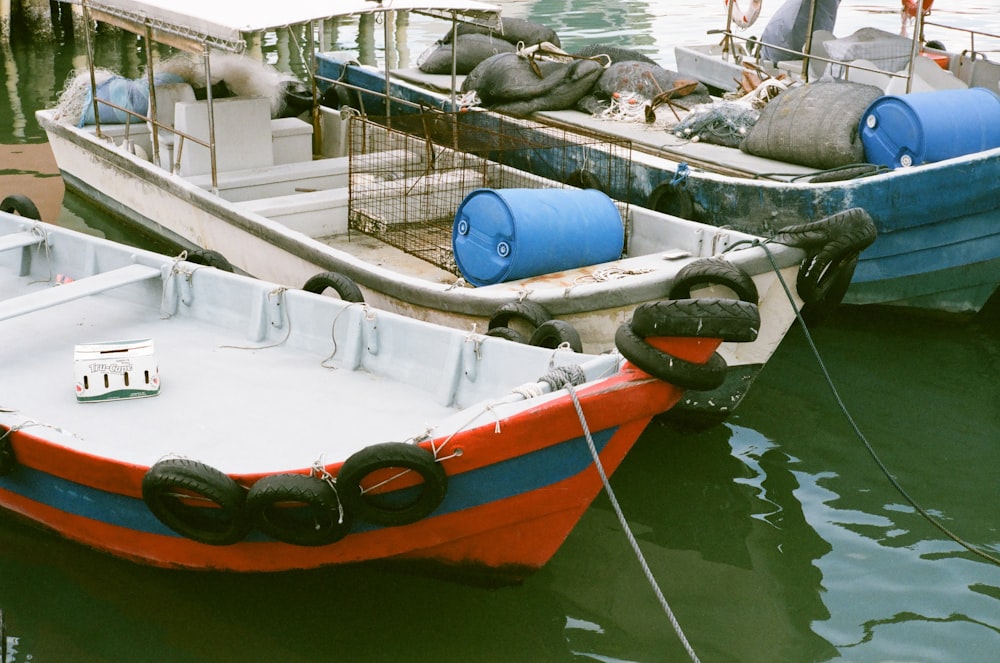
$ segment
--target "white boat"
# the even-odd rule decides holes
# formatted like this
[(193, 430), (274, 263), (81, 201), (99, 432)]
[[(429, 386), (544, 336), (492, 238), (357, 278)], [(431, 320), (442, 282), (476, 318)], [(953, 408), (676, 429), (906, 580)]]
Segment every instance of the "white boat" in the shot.
[[(520, 154), (548, 154), (554, 167), (580, 172), (600, 184), (632, 181), (629, 145), (530, 123), (487, 125), (496, 114), (487, 113), (470, 129), (462, 124), (474, 115), (421, 114), (408, 126), (321, 109), (313, 125), (298, 118), (272, 118), (269, 100), (247, 96), (166, 103), (195, 96), (189, 83), (156, 83), (149, 115), (125, 114), (126, 124), (97, 124), (80, 126), (79, 116), (61, 117), (58, 108), (37, 112), (66, 184), (119, 216), (190, 249), (206, 249), (220, 254), (238, 270), (285, 285), (321, 290), (330, 286), (342, 296), (432, 322), (552, 346), (565, 342), (588, 353), (613, 349), (616, 330), (637, 305), (691, 295), (737, 297), (759, 304), (762, 321), (759, 337), (750, 344), (725, 344), (720, 352), (730, 369), (723, 385), (692, 384), (680, 408), (694, 420), (717, 421), (732, 412), (790, 327), (803, 300), (790, 284), (811, 282), (812, 302), (806, 302), (818, 315), (838, 303), (843, 288), (825, 286), (849, 277), (857, 251), (870, 239), (870, 222), (855, 214), (820, 222), (804, 236), (786, 232), (783, 244), (752, 235), (677, 218), (567, 186), (561, 173), (551, 179), (496, 163)], [(335, 7), (304, 1), (231, 14), (193, 2), (176, 2), (169, 11), (145, 2), (110, 0), (88, 5), (95, 16), (145, 35), (147, 28), (171, 34), (171, 43), (196, 53), (212, 52), (207, 68), (219, 71), (222, 51), (240, 52), (248, 34), (300, 20), (406, 10), (494, 25), (497, 9), (474, 2), (352, 2)], [(455, 234), (463, 204), (486, 189), (501, 200), (513, 190), (528, 191), (519, 208), (496, 202), (513, 235), (493, 236), (492, 229), (468, 245), (465, 269)], [(562, 187), (579, 202), (572, 218), (556, 202), (533, 237), (527, 220), (554, 189)], [(864, 235), (862, 246), (844, 245), (844, 223), (860, 220)], [(602, 209), (599, 232), (581, 221)], [(839, 255), (822, 255), (822, 245), (838, 247)]]
[[(267, 572), (378, 560), (515, 581), (541, 566), (555, 552), (602, 486), (595, 463), (611, 474), (652, 417), (675, 406), (683, 389), (650, 376), (614, 351), (599, 356), (530, 346), (403, 317), (362, 304), (322, 296), (134, 248), (0, 211), (0, 357), (5, 373), (0, 395), (0, 506), (66, 537), (118, 557), (160, 567)], [(758, 324), (754, 305), (730, 301), (741, 322), (713, 314), (719, 302), (690, 301), (679, 309), (638, 309), (624, 328), (640, 363), (671, 357), (696, 372), (717, 372), (718, 336), (749, 335)], [(641, 327), (652, 323), (677, 338), (655, 338)]]
[[(973, 44), (964, 50), (923, 49), (928, 56), (910, 57), (913, 41), (904, 40), (904, 77), (855, 60), (837, 65), (852, 83), (884, 85), (881, 108), (897, 111), (891, 122), (872, 114), (864, 116), (867, 128), (860, 126), (864, 105), (847, 109), (834, 103), (811, 100), (812, 117), (792, 116), (772, 131), (777, 145), (796, 143), (800, 155), (817, 153), (832, 138), (857, 148), (870, 137), (876, 156), (863, 155), (857, 168), (790, 161), (786, 150), (746, 150), (712, 142), (710, 132), (677, 135), (673, 128), (698, 117), (677, 107), (677, 119), (666, 105), (655, 110), (655, 123), (642, 122), (643, 113), (624, 114), (621, 121), (572, 109), (535, 111), (530, 119), (552, 127), (629, 141), (633, 147), (630, 184), (607, 191), (612, 197), (711, 224), (767, 236), (784, 227), (823, 218), (852, 207), (864, 208), (874, 220), (880, 238), (861, 255), (845, 303), (879, 304), (958, 314), (974, 314), (994, 295), (1000, 283), (1000, 201), (994, 192), (1000, 176), (998, 132), (1000, 65), (976, 49), (977, 38), (998, 36), (965, 30)], [(447, 109), (456, 108), (452, 91), (464, 79), (426, 73), (415, 67), (384, 70), (359, 64), (342, 53), (318, 53), (318, 73), (323, 81), (361, 91), (361, 106), (385, 116), (385, 92), (392, 96), (391, 113), (405, 113), (408, 106), (394, 100)], [(697, 48), (677, 47), (678, 73), (718, 86), (740, 77), (752, 58), (726, 60), (717, 44)], [(802, 61), (760, 65), (764, 75), (783, 73), (788, 81), (797, 79)], [(817, 52), (824, 39), (817, 36), (812, 65), (821, 73), (827, 63)], [(649, 104), (634, 98), (638, 110)], [(828, 116), (816, 118), (826, 108), (833, 109)], [(919, 97), (934, 88), (934, 98)]]

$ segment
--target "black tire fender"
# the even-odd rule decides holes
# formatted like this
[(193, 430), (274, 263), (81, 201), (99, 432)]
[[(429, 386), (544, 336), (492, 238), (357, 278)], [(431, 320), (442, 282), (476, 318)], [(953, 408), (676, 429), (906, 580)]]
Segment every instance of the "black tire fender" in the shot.
[(186, 260), (194, 264), (216, 268), (222, 271), (233, 273), (235, 268), (232, 265), (220, 252), (206, 249), (195, 249), (187, 252)]
[(553, 349), (566, 342), (574, 352), (582, 353), (582, 343), (579, 333), (570, 323), (561, 320), (553, 319), (545, 322), (538, 326), (529, 339), (530, 345)]
[(784, 227), (773, 237), (772, 241), (806, 249), (819, 249), (829, 243), (839, 239), (854, 247), (859, 252), (875, 241), (877, 234), (877, 230), (871, 217), (864, 208), (852, 208), (812, 222)]
[(489, 321), (487, 328), (491, 329), (504, 326), (509, 327), (512, 320), (520, 320), (531, 326), (533, 330), (553, 318), (542, 305), (528, 300), (508, 302), (502, 305), (494, 312)]
[[(165, 525), (182, 536), (210, 545), (230, 545), (242, 540), (249, 531), (249, 522), (245, 510), (246, 491), (227, 475), (203, 463), (187, 459), (168, 459), (155, 463), (142, 479), (142, 496), (149, 510)], [(201, 502), (199, 507), (190, 502)]]
[(667, 179), (654, 187), (648, 196), (646, 207), (655, 211), (687, 219), (694, 219), (695, 206), (692, 198), (686, 187)]
[(654, 377), (682, 388), (705, 391), (717, 388), (723, 384), (728, 368), (726, 362), (718, 353), (714, 353), (706, 363), (702, 364), (691, 362), (675, 357), (652, 346), (636, 333), (628, 323), (622, 323), (616, 332), (615, 337), (616, 346), (623, 356), (640, 369)]
[(5, 476), (11, 473), (15, 468), (17, 463), (11, 440), (11, 430), (3, 426), (0, 426), (0, 476)]
[(13, 194), (4, 198), (0, 205), (0, 210), (7, 213), (21, 216), (35, 220), (41, 220), (41, 216), (37, 207), (31, 199), (24, 195), (20, 194)]
[(696, 260), (686, 265), (679, 270), (668, 294), (669, 299), (682, 299), (691, 298), (691, 288), (701, 285), (721, 285), (731, 290), (739, 300), (759, 304), (759, 293), (751, 277), (736, 265), (721, 257), (709, 257)]
[(352, 525), (348, 511), (342, 508), (336, 491), (327, 481), (314, 476), (298, 474), (277, 474), (264, 477), (252, 485), (246, 496), (246, 510), (251, 523), (270, 537), (291, 544), (303, 546), (318, 546), (332, 544), (346, 536)]
[(331, 271), (317, 274), (307, 280), (302, 289), (315, 294), (321, 294), (326, 290), (332, 288), (342, 300), (353, 303), (364, 303), (364, 297), (360, 289), (352, 279), (340, 273)]
[(334, 82), (320, 97), (320, 105), (338, 110), (345, 106), (352, 107), (351, 96), (347, 88)]
[(528, 344), (529, 338), (518, 331), (506, 326), (498, 326), (488, 330), (485, 335), (488, 336), (500, 338), (510, 341), (523, 344)]
[(761, 323), (758, 305), (753, 303), (730, 299), (699, 298), (695, 299), (671, 299), (643, 304), (637, 307), (629, 324), (639, 338), (666, 336), (716, 338), (732, 342), (750, 342), (756, 339)]
[[(389, 526), (405, 525), (418, 521), (433, 512), (444, 499), (447, 489), (447, 476), (443, 468), (430, 451), (416, 445), (400, 442), (389, 442), (369, 446), (355, 453), (345, 461), (336, 479), (336, 485), (346, 509), (361, 518), (376, 525)], [(423, 480), (416, 498), (404, 504), (398, 505), (370, 500), (363, 494), (361, 483), (366, 477), (374, 472), (388, 468), (403, 468), (416, 472)]]
[(818, 322), (827, 316), (842, 300), (850, 284), (861, 252), (876, 240), (877, 230), (870, 215), (863, 208), (852, 208), (815, 222), (787, 227), (775, 236), (774, 241), (804, 248), (808, 253), (798, 273), (796, 288), (804, 303), (802, 314), (807, 321)]
[(800, 313), (807, 324), (813, 325), (822, 322), (839, 306), (849, 287), (860, 255), (856, 252), (838, 257), (835, 262), (829, 263), (815, 280), (802, 276), (807, 270), (802, 269), (796, 287), (803, 302)]

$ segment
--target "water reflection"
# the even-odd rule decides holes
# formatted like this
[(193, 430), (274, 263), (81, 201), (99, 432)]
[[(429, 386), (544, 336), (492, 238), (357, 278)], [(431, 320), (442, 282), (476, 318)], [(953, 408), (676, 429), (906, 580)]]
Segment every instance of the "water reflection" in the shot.
[[(703, 660), (728, 661), (822, 660), (837, 653), (827, 641), (811, 631), (810, 624), (830, 617), (821, 597), (821, 576), (814, 563), (832, 549), (807, 523), (794, 492), (800, 487), (781, 450), (753, 430), (727, 425), (696, 435), (679, 436), (667, 426), (655, 425), (648, 429), (613, 479), (613, 486), (643, 551), (686, 634)], [(576, 651), (591, 653), (595, 658), (625, 656), (612, 648), (622, 640), (630, 643), (629, 651), (645, 652), (647, 661), (666, 649), (680, 660), (685, 656), (621, 532), (607, 500), (600, 497), (568, 544), (589, 553), (552, 566), (550, 590), (565, 597), (567, 614), (575, 620), (567, 625), (567, 637)], [(601, 603), (608, 586), (617, 588), (611, 606)], [(597, 569), (593, 560), (605, 560)]]
[[(1000, 641), (996, 616), (1000, 589), (1000, 570), (943, 536), (894, 490), (839, 411), (801, 331), (793, 330), (768, 366), (750, 397), (751, 406), (738, 415), (741, 422), (779, 445), (798, 486), (792, 497), (800, 506), (809, 528), (832, 548), (813, 562), (821, 574), (820, 596), (830, 615), (811, 624), (811, 628), (851, 660), (991, 661)], [(952, 530), (996, 557), (1000, 544), (997, 522), (995, 467), (1000, 460), (996, 439), (1000, 426), (999, 389), (993, 376), (998, 368), (998, 318), (989, 310), (970, 322), (909, 316), (893, 310), (845, 309), (812, 334), (847, 409), (887, 467), (914, 499)]]

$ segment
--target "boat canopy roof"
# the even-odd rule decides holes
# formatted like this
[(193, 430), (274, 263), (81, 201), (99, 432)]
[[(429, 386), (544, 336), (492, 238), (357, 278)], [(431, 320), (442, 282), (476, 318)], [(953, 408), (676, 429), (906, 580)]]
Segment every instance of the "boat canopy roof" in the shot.
[(142, 35), (150, 28), (156, 40), (189, 51), (201, 51), (206, 45), (230, 52), (241, 53), (246, 47), (244, 35), (307, 23), (313, 21), (403, 10), (498, 29), (500, 25), (500, 10), (498, 6), (472, 0), (280, 0), (250, 2), (240, 0), (62, 0), (86, 8), (94, 19)]

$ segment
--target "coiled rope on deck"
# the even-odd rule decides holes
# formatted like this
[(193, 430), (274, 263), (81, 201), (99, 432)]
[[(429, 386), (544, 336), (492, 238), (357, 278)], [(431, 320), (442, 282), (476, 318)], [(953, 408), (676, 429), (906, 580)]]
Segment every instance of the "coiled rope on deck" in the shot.
[(849, 412), (841, 398), (810, 334), (799, 309), (795, 304), (791, 291), (786, 283), (766, 242), (755, 241), (751, 243), (761, 246), (767, 255), (771, 265), (791, 304), (804, 333), (811, 350), (816, 358), (825, 380), (833, 395), (836, 402), (855, 434), (860, 440), (878, 467), (901, 496), (923, 517), (946, 536), (970, 552), (1000, 567), (1000, 559), (969, 543), (953, 532), (916, 502), (891, 473), (874, 449)]

